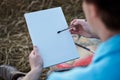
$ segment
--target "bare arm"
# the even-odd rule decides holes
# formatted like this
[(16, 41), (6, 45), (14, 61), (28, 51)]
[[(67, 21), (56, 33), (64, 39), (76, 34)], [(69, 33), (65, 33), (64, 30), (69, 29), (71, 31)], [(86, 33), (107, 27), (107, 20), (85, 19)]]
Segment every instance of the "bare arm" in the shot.
[(42, 70), (38, 69), (33, 69), (35, 70), (32, 70), (28, 73), (27, 74), (22, 80), (39, 80), (40, 76)]
[(26, 75), (22, 80), (39, 80), (39, 78), (41, 74), (43, 67), (43, 63), (41, 58), (39, 54), (39, 52), (37, 48), (38, 47), (34, 47), (34, 49), (33, 50), (29, 56), (29, 62), (31, 67), (31, 71), (28, 73)]

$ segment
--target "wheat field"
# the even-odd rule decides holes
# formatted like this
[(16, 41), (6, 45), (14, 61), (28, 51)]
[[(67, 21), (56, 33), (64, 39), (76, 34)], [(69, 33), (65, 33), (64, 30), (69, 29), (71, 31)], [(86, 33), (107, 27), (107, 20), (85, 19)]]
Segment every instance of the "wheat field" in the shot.
[[(83, 12), (81, 7), (83, 6), (81, 4), (82, 0), (0, 0), (0, 65), (5, 64), (11, 65), (14, 66), (21, 71), (26, 72), (28, 72), (30, 69), (28, 61), (28, 56), (30, 53), (32, 49), (32, 44), (27, 28), (25, 20), (23, 14), (24, 16), (24, 13), (30, 12), (47, 9), (55, 7), (61, 6), (64, 12), (66, 19), (68, 23), (68, 25), (70, 21), (75, 18), (84, 18)], [(41, 80), (45, 80), (46, 76), (46, 72), (49, 70), (48, 68), (44, 70), (42, 76), (41, 75)]]

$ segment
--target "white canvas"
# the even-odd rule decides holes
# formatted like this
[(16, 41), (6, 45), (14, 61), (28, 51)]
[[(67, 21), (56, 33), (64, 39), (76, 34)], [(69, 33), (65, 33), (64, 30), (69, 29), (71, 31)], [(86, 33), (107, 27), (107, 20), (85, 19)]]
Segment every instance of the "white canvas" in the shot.
[(44, 64), (44, 68), (46, 67), (50, 67), (50, 66), (65, 62), (70, 60), (75, 59), (79, 57), (79, 55), (73, 40), (72, 37), (72, 36), (68, 30), (60, 33), (61, 34), (56, 33), (60, 30), (64, 30), (62, 29), (68, 28), (68, 26), (63, 13), (61, 7), (56, 7), (58, 8), (55, 8), (44, 10), (28, 13), (25, 14), (25, 18), (27, 23), (28, 29), (34, 46), (35, 44), (39, 49), (40, 54), (42, 57)]

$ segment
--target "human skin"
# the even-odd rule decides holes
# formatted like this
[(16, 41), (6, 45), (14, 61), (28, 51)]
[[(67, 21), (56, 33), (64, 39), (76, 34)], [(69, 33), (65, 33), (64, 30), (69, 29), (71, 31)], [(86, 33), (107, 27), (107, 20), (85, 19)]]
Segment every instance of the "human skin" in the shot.
[(39, 80), (39, 78), (43, 68), (43, 63), (42, 59), (39, 54), (39, 52), (36, 46), (34, 46), (33, 50), (29, 56), (29, 61), (31, 69), (30, 72), (27, 73), (25, 77), (24, 76), (22, 80)]

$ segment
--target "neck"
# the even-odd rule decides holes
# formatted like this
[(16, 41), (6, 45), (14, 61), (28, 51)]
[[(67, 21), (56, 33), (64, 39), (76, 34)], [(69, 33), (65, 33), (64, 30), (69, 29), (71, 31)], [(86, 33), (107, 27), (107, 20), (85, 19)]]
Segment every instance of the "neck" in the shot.
[(103, 42), (107, 40), (111, 37), (117, 34), (113, 33), (106, 32), (106, 33), (103, 34), (103, 33), (100, 34), (100, 38)]
[[(102, 42), (103, 40), (103, 42), (107, 40), (113, 36), (119, 33), (120, 33), (120, 31), (114, 31), (107, 29), (105, 25), (100, 21), (99, 20), (97, 24), (99, 24), (99, 25), (98, 27), (97, 25), (96, 32), (96, 33), (101, 40)], [(98, 28), (99, 27), (99, 30)]]
[(98, 32), (99, 38), (100, 36), (101, 41), (103, 41), (103, 42), (107, 40), (113, 36), (119, 33), (120, 33), (120, 32), (111, 31), (107, 29), (102, 29), (102, 30)]

